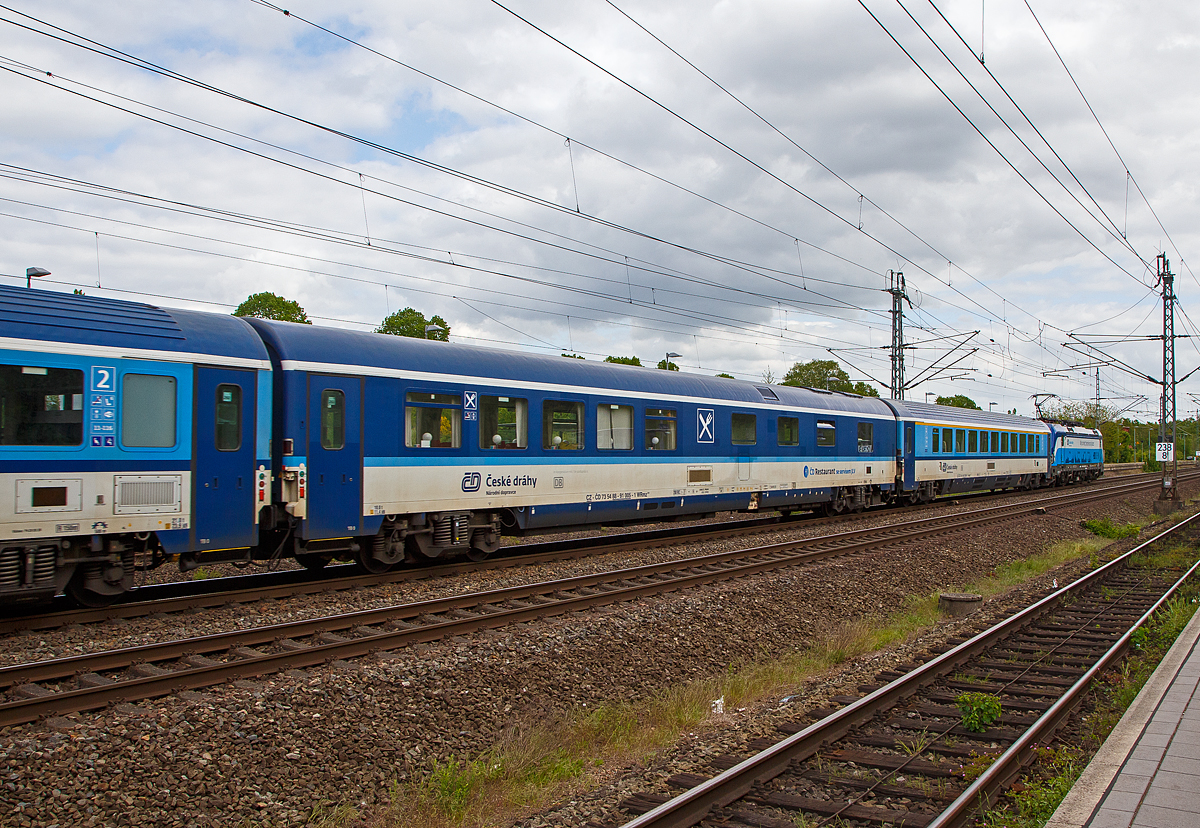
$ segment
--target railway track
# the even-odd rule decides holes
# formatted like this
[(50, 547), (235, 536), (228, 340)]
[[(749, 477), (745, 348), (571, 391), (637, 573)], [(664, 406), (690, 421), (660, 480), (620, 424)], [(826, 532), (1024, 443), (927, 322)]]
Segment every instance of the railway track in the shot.
[[(1112, 488), (1099, 491), (1076, 491), (1023, 503), (989, 507), (971, 512), (913, 520), (897, 525), (844, 532), (813, 539), (802, 539), (693, 558), (527, 585), (163, 643), (0, 668), (0, 727), (135, 700), (354, 657), (476, 631), (810, 563), (831, 557), (851, 555), (1114, 496)], [(1130, 492), (1147, 485), (1129, 484)]]
[[(955, 828), (963, 825), (1011, 784), (1083, 698), (1095, 677), (1116, 665), (1128, 649), (1133, 634), (1200, 568), (1199, 562), (1182, 576), (1130, 569), (1127, 563), (1138, 553), (1168, 537), (1200, 535), (1200, 518), (1197, 514), (1017, 614), (860, 698), (834, 699), (846, 705), (815, 722), (783, 727), (780, 739), (750, 742), (751, 756), (722, 756), (712, 762), (712, 774), (683, 773), (668, 779), (669, 786), (685, 789), (681, 795), (639, 794), (622, 803), (626, 810), (639, 815), (623, 828), (680, 828), (693, 825), (756, 826), (767, 828), (855, 824), (916, 828)], [(958, 702), (963, 693), (983, 693), (1001, 701), (1000, 716), (978, 731), (966, 727)]]
[[(153, 614), (185, 612), (228, 604), (356, 589), (364, 587), (581, 558), (589, 556), (639, 549), (652, 545), (677, 545), (778, 530), (789, 525), (789, 518), (774, 516), (730, 522), (719, 526), (705, 525), (683, 526), (627, 533), (614, 537), (591, 537), (507, 547), (484, 562), (452, 562), (398, 570), (384, 574), (366, 574), (349, 565), (316, 572), (300, 570), (141, 587), (132, 593), (129, 600), (109, 607), (89, 609), (59, 609), (0, 618), (0, 635), (18, 632), (141, 617)], [(1140, 475), (1133, 479), (1126, 477), (1115, 482), (1103, 481), (1071, 492), (1111, 492), (1111, 497), (1157, 484), (1158, 476)], [(846, 523), (846, 516), (805, 519), (803, 527)], [(946, 504), (944, 500), (905, 509), (922, 511)], [(1200, 479), (1200, 472), (1180, 476), (1181, 481)], [(957, 501), (992, 495), (957, 495)], [(333, 574), (344, 569), (346, 574)]]

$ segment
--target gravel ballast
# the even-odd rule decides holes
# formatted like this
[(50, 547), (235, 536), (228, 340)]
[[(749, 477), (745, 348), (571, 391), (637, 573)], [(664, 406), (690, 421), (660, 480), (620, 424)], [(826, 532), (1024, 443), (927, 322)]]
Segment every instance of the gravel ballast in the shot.
[[(389, 799), (389, 786), (421, 772), (432, 758), (471, 757), (486, 749), (513, 723), (552, 720), (607, 701), (648, 699), (663, 689), (801, 648), (816, 635), (848, 620), (892, 611), (908, 596), (971, 582), (1002, 563), (1040, 551), (1054, 541), (1081, 536), (1080, 519), (1107, 515), (1119, 523), (1148, 514), (1152, 495), (1143, 494), (1009, 522), (998, 529), (965, 532), (872, 555), (791, 569), (358, 659), (0, 731), (4, 760), (0, 805), (5, 824), (25, 826), (303, 824), (318, 803), (347, 804), (366, 812)], [(403, 584), (403, 598), (383, 588), (295, 601), (279, 601), (112, 625), (6, 637), (3, 643), (6, 664), (56, 656), (399, 602), (697, 554), (681, 547), (448, 579)], [(649, 768), (631, 767), (607, 789), (597, 789), (520, 823), (529, 826), (576, 824), (611, 816), (622, 791), (661, 788), (658, 763), (676, 773), (691, 754), (707, 755), (774, 727), (764, 715), (780, 705), (777, 700), (760, 711), (731, 712), (662, 754)], [(875, 654), (808, 683), (781, 713), (790, 717), (885, 667), (932, 643), (920, 640), (894, 652)], [(987, 602), (979, 614), (941, 627), (924, 638), (932, 640), (1000, 615), (1049, 589), (1050, 575), (1012, 596)], [(733, 540), (704, 546), (732, 548)], [(855, 526), (888, 517), (871, 515)]]

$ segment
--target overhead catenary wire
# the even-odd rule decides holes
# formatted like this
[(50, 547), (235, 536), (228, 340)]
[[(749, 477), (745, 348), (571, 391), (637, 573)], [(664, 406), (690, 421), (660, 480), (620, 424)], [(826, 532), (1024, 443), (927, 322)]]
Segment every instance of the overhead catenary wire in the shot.
[[(796, 276), (791, 272), (743, 262), (739, 260), (668, 240), (584, 214), (578, 214), (596, 223), (720, 263), (772, 281), (791, 286)], [(302, 172), (310, 174), (331, 182), (360, 189), (360, 184), (342, 180), (214, 137), (77, 91), (53, 84), (48, 84), (58, 89), (208, 141)], [(373, 189), (372, 193), (391, 200), (453, 219), (522, 238), (532, 242), (574, 252), (580, 252), (563, 246), (459, 216)], [(6, 66), (0, 66), (0, 70), (8, 71), (36, 82), (47, 83), (45, 78), (18, 71)], [(875, 293), (875, 289), (855, 285), (849, 283), (809, 277), (809, 280), (863, 289)], [(824, 298), (858, 310), (868, 310), (862, 306), (825, 294), (817, 294)], [(833, 253), (829, 254), (875, 275), (873, 270)], [(574, 211), (540, 200), (556, 209), (565, 209), (569, 215), (576, 215)], [(774, 277), (775, 272), (788, 278)]]
[[(873, 234), (862, 229), (861, 222), (857, 224), (841, 215), (705, 129), (585, 55), (518, 13), (496, 0), (491, 0), (492, 3), (578, 57), (656, 107), (703, 135), (809, 202), (836, 220), (849, 227), (853, 227), (890, 254), (903, 258), (923, 273), (940, 282), (936, 274), (910, 259)], [(978, 306), (985, 315), (991, 315), (990, 309), (970, 297), (964, 296), (967, 301)], [(1115, 266), (1121, 266), (1113, 260)]]
[[(918, 70), (937, 90), (968, 124), (1000, 157), (1011, 170), (1065, 223), (1088, 245), (1119, 270), (1145, 286), (1150, 286), (1110, 256), (1067, 217), (1017, 166), (958, 104), (932, 76), (912, 53), (869, 7), (862, 0), (858, 0), (859, 4)], [(924, 34), (924, 30), (902, 3), (898, 4)]]
[(1183, 265), (1200, 285), (1200, 281), (1192, 271), (1180, 251), (1130, 170), (1105, 127), (1073, 75), (1053, 41), (1030, 4), (1028, 0), (1024, 0), (1025, 5), (1089, 111), (1124, 169), (1128, 181), (1132, 181), (1135, 187), (1160, 228), (1171, 244)]
[[(267, 155), (243, 148), (225, 141), (220, 140), (174, 124), (122, 107), (118, 106), (106, 101), (102, 101), (93, 97), (67, 89), (66, 91), (94, 100), (107, 106), (119, 109), (154, 122), (159, 123), (197, 137), (212, 141), (221, 145), (237, 150), (242, 151), (263, 159), (276, 162), (303, 172), (308, 172), (331, 181), (344, 184), (350, 183), (341, 181), (341, 180), (320, 174), (281, 160), (273, 158)], [(769, 268), (749, 266), (731, 258), (717, 255), (680, 245), (672, 245), (680, 249), (689, 252), (693, 252), (705, 257), (709, 258), (714, 261), (723, 262), (740, 269), (744, 269), (756, 275), (775, 280), (770, 274), (772, 272), (782, 273), (794, 277), (794, 274)], [(816, 293), (821, 297), (844, 304), (848, 307), (867, 312), (874, 312), (867, 309), (862, 306), (847, 302), (837, 297), (833, 297), (823, 293)], [(400, 202), (425, 209), (433, 209), (426, 206), (417, 204), (413, 202), (393, 196), (384, 196), (389, 197)], [(479, 224), (468, 219), (464, 219), (439, 211), (434, 210), (434, 212), (471, 223)], [(24, 77), (29, 77), (40, 82), (45, 82), (43, 78), (35, 76), (26, 75), (18, 72)], [(648, 238), (655, 239), (645, 234), (638, 234)], [(14, 71), (9, 67), (0, 67), (10, 71)], [(378, 191), (372, 190), (375, 194), (384, 195)], [(949, 306), (956, 307), (951, 302)], [(805, 288), (811, 292), (812, 288)], [(674, 243), (664, 242), (670, 245)], [(960, 308), (958, 309), (966, 311), (966, 309)], [(45, 75), (51, 76), (49, 72)], [(764, 270), (769, 272), (764, 274)], [(534, 242), (539, 240), (532, 239)], [(504, 232), (512, 232), (510, 231), (501, 231)], [(63, 87), (55, 87), (60, 89)], [(638, 231), (630, 231), (635, 233)], [(487, 225), (480, 225), (486, 227)]]
[[(1108, 223), (1113, 237), (1121, 241), (1143, 264), (1148, 264), (1148, 260), (1143, 256), (1129, 243), (1126, 235), (1116, 224), (1051, 143), (1012, 96), (1004, 85), (980, 59), (980, 65), (1025, 121), (1034, 131), (1075, 183), (1081, 188), (1088, 198)], [(938, 49), (984, 102), (1005, 126), (1042, 166), (1082, 208), (1090, 212), (1069, 190), (1008, 123), (991, 105), (977, 88), (966, 77), (948, 55), (937, 46)], [(968, 51), (973, 52), (965, 39), (947, 18), (933, 0), (926, 0)], [(922, 26), (923, 31), (933, 44), (937, 44)], [(901, 7), (907, 9), (900, 0), (897, 0)], [(914, 17), (909, 13), (910, 18), (916, 22)]]
[[(861, 205), (863, 200), (897, 225), (941, 259), (949, 259), (933, 243), (926, 239), (878, 203), (866, 195), (853, 184), (800, 144), (740, 97), (629, 14), (611, 0), (604, 0), (608, 5), (706, 79), (771, 130), (781, 137), (831, 176), (853, 191), (860, 201), (859, 229), (861, 229)], [(983, 288), (998, 298), (1004, 298), (995, 289), (960, 267), (962, 272)], [(1015, 303), (1008, 302), (1032, 319), (1038, 319), (1037, 315), (1024, 309)], [(954, 289), (956, 293), (967, 298), (961, 291)], [(947, 279), (943, 284), (953, 289)], [(804, 268), (801, 263), (801, 276)]]
[[(95, 44), (98, 48), (93, 48), (85, 46), (89, 50), (108, 57), (114, 57), (105, 50), (116, 51), (121, 56), (116, 59), (129, 63), (140, 68), (146, 68), (172, 78), (193, 84), (228, 96), (240, 101), (252, 103), (252, 104), (263, 108), (273, 112), (279, 112), (278, 110), (253, 102), (247, 100), (240, 96), (225, 92), (209, 85), (186, 77), (172, 71), (163, 69), (154, 64), (150, 64), (146, 62), (118, 50), (112, 50), (104, 45), (86, 38), (80, 38), (89, 43)], [(692, 248), (689, 248), (685, 246), (675, 245), (677, 248), (696, 253), (700, 255), (710, 255), (703, 251), (698, 251)], [(627, 228), (623, 228), (628, 232), (632, 232), (652, 240), (661, 241), (655, 237), (642, 233), (639, 234), (638, 231), (634, 231)], [(68, 44), (78, 46), (81, 45), (70, 40), (52, 35), (49, 35)], [(39, 20), (37, 21), (44, 24), (42, 25), (51, 25), (51, 27), (63, 32), (67, 34), (71, 34), (75, 37), (79, 37), (78, 35), (74, 35), (59, 27), (55, 27), (50, 24), (47, 24)], [(734, 266), (738, 266), (737, 264), (732, 262), (726, 257), (719, 257), (709, 256), (718, 261), (725, 261), (734, 264)], [(313, 123), (303, 119), (295, 118), (295, 116), (290, 116), (285, 113), (280, 113), (286, 117), (290, 117), (303, 123)], [(39, 33), (40, 34), (45, 34), (47, 33), (22, 25), (24, 24), (15, 24)], [(348, 136), (343, 132), (336, 130), (328, 130), (342, 136), (353, 138), (353, 136)], [(620, 230), (619, 226), (614, 225), (610, 222), (604, 222), (603, 220), (595, 219), (601, 223), (616, 227)], [(555, 209), (568, 209), (552, 203), (546, 202)], [(268, 156), (264, 156), (260, 153), (252, 153), (268, 159), (269, 160), (279, 160), (277, 159), (272, 159)], [(236, 149), (240, 149), (233, 145), (228, 144), (228, 142), (222, 142), (218, 141), (218, 143), (223, 143), (228, 146), (231, 146)], [(754, 272), (758, 275), (763, 275), (762, 273), (752, 270), (749, 272)], [(199, 134), (189, 130), (183, 130), (192, 134)], [(372, 146), (379, 146), (370, 142), (366, 142)], [(27, 17), (30, 17), (27, 15), (23, 15), (23, 13), (17, 12), (17, 13)], [(148, 117), (139, 113), (134, 113), (144, 117)], [(177, 128), (177, 126), (168, 124), (170, 126)], [(315, 125), (319, 128), (324, 128), (319, 125)], [(834, 299), (834, 301), (844, 301), (842, 300)], [(37, 18), (29, 18), (33, 20), (37, 20)], [(855, 307), (862, 309), (860, 305)], [(825, 296), (828, 298), (833, 299), (833, 297)], [(0, 8), (8, 8), (6, 7), (0, 6)], [(199, 137), (208, 137), (202, 135)], [(952, 306), (953, 306), (953, 303), (948, 303)], [(159, 120), (155, 119), (151, 118), (151, 120)], [(296, 165), (288, 165), (293, 167)], [(304, 168), (296, 168), (300, 170)], [(845, 303), (849, 305), (852, 303)], [(669, 242), (663, 242), (669, 244)]]

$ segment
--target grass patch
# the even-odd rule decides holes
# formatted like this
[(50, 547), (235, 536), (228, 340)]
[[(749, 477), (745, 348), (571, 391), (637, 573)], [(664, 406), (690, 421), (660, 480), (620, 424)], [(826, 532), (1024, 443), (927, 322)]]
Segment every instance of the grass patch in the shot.
[(218, 569), (205, 566), (198, 566), (190, 575), (190, 580), (202, 580), (218, 578), (222, 577), (222, 572)]
[(1003, 593), (1014, 587), (1025, 583), (1065, 563), (1082, 557), (1097, 558), (1099, 551), (1111, 542), (1097, 538), (1084, 539), (1055, 543), (1043, 552), (998, 566), (982, 580), (965, 588), (966, 591), (982, 594), (986, 597)]
[(1082, 521), (1080, 525), (1089, 532), (1100, 537), (1111, 539), (1118, 539), (1136, 536), (1140, 532), (1142, 527), (1137, 523), (1116, 524), (1106, 515), (1102, 518)]
[[(581, 786), (583, 777), (592, 768), (641, 758), (673, 742), (714, 715), (713, 702), (720, 698), (728, 711), (785, 694), (805, 679), (859, 656), (900, 644), (940, 622), (936, 593), (908, 598), (901, 608), (882, 619), (860, 619), (839, 624), (818, 637), (806, 649), (741, 665), (730, 665), (723, 674), (666, 689), (648, 701), (635, 704), (615, 702), (581, 710), (556, 722), (537, 721), (512, 729), (485, 754), (468, 761), (454, 758), (430, 765), (412, 781), (394, 786), (391, 805), (372, 823), (389, 828), (468, 828), (497, 823), (557, 800)], [(964, 589), (986, 595), (998, 594), (1070, 560), (1095, 554), (1109, 542), (1093, 537), (1082, 541), (1056, 544), (1043, 553), (1001, 566), (979, 582)]]
[(346, 804), (334, 805), (322, 805), (315, 806), (304, 824), (313, 828), (350, 828), (361, 825), (360, 816), (356, 809)]
[(1145, 569), (1158, 569), (1172, 571), (1184, 571), (1195, 563), (1199, 556), (1196, 548), (1183, 544), (1176, 544), (1170, 546), (1154, 545), (1131, 556), (1128, 564), (1130, 568)]

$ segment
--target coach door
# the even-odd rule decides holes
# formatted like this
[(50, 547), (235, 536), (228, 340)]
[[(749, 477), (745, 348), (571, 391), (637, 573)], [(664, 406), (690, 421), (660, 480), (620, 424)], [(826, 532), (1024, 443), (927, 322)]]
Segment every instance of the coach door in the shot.
[(307, 523), (305, 534), (307, 539), (350, 537), (360, 533), (362, 516), (362, 448), (361, 444), (362, 396), (362, 382), (360, 378), (309, 374)]
[(904, 422), (903, 427), (903, 490), (910, 490), (916, 487), (915, 464), (915, 425), (911, 422)]
[(196, 549), (206, 550), (252, 547), (257, 541), (255, 487), (256, 371), (196, 366), (194, 375), (193, 450), (194, 465), (193, 484), (193, 528)]

